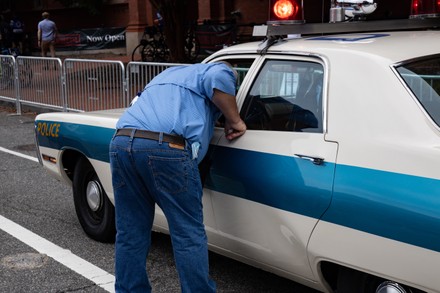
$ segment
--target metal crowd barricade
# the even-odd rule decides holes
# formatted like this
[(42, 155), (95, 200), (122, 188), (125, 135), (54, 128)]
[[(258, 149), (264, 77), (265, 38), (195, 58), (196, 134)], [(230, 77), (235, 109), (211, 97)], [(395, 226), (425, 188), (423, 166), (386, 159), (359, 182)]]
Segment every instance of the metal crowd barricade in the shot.
[(147, 83), (148, 83), (158, 74), (169, 67), (181, 65), (187, 65), (189, 64), (171, 63), (156, 63), (150, 62), (146, 63), (142, 62), (130, 62), (127, 66), (126, 74), (127, 84), (127, 94), (130, 101), (134, 98), (139, 91), (143, 90)]
[[(15, 69), (16, 65), (15, 58), (10, 55), (0, 55), (0, 99), (2, 100), (16, 102), (17, 100), (17, 89), (15, 81), (16, 73)], [(18, 102), (17, 105), (18, 107)]]
[(62, 64), (60, 58), (29, 57), (31, 56), (20, 56), (16, 58), (16, 71), (17, 77), (16, 82), (18, 90), (17, 100), (19, 104), (25, 104), (35, 106), (40, 106), (57, 110), (65, 110), (64, 95), (62, 84)]
[(123, 63), (119, 61), (79, 59), (67, 59), (62, 63), (59, 58), (20, 56), (15, 58), (9, 55), (0, 55), (0, 100), (16, 102), (17, 114), (21, 114), (21, 104), (61, 111), (93, 111), (127, 107), (132, 98), (155, 76), (164, 70), (172, 66), (187, 65), (178, 63), (154, 63), (130, 62), (125, 70)]
[(119, 61), (93, 60), (81, 59), (66, 59), (64, 62), (64, 68), (65, 100), (67, 110), (91, 111), (127, 107), (128, 104), (125, 92), (125, 69), (123, 63)]

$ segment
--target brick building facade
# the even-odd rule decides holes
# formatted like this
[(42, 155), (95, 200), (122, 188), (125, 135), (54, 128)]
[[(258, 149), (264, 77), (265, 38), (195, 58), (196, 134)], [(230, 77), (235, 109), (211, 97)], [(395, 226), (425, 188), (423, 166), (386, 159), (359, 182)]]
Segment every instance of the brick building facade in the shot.
[[(60, 31), (74, 29), (112, 27), (124, 27), (126, 34), (126, 52), (130, 52), (139, 41), (146, 26), (152, 24), (156, 12), (149, 0), (106, 0), (100, 13), (96, 15), (90, 15), (86, 10), (77, 8), (65, 8), (55, 0), (1, 0), (0, 9), (7, 16), (15, 12), (25, 23), (26, 30), (33, 39), (36, 35), (37, 24), (41, 19), (41, 12), (49, 10), (52, 19), (56, 22)], [(245, 24), (261, 24), (267, 21), (270, 0), (188, 0), (193, 15), (199, 24), (207, 20), (221, 22), (231, 20), (231, 12), (235, 12), (237, 24), (241, 25), (241, 34), (248, 35), (251, 31), (251, 26), (246, 28)], [(371, 18), (381, 19), (392, 18), (404, 18), (409, 16), (411, 0), (400, 0), (399, 6), (391, 4), (389, 0), (375, 0), (379, 7)], [(328, 16), (331, 0), (304, 0), (304, 13), (306, 22), (328, 22)]]

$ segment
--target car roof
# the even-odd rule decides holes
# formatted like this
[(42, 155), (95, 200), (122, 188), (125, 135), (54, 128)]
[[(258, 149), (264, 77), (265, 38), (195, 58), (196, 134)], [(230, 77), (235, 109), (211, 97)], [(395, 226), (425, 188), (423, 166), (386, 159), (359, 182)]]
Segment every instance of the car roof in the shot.
[[(311, 36), (295, 38), (285, 38), (275, 43), (267, 49), (266, 53), (296, 53), (317, 54), (326, 56), (332, 54), (359, 54), (364, 53), (368, 55), (380, 56), (382, 58), (388, 59), (390, 63), (394, 63), (423, 56), (440, 53), (440, 31), (394, 31), (392, 32), (382, 32), (360, 33), (343, 34), (320, 36)], [(244, 53), (256, 53), (263, 48), (261, 41), (232, 46), (215, 53), (213, 57), (217, 55)]]

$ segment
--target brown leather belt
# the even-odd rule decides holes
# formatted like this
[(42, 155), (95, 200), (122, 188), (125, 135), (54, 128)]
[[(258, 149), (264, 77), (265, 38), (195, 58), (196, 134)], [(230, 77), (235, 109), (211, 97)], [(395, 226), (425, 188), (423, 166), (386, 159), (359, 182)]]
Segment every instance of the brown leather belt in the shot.
[[(159, 141), (160, 137), (160, 133), (146, 130), (140, 130), (136, 129), (134, 134), (133, 137), (138, 138), (142, 138), (146, 139)], [(178, 145), (185, 146), (185, 140), (184, 138), (180, 136), (163, 133), (162, 136), (162, 141), (165, 142)], [(117, 129), (115, 136), (128, 136), (130, 137), (132, 135), (133, 129), (127, 128)]]

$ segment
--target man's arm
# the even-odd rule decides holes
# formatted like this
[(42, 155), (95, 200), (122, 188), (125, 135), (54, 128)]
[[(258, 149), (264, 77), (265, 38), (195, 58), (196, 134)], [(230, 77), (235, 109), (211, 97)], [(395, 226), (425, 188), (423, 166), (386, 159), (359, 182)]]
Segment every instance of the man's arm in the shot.
[(58, 29), (55, 23), (54, 24), (54, 40), (57, 38), (58, 34)]
[(244, 134), (246, 130), (246, 126), (244, 122), (241, 118), (239, 114), (235, 98), (234, 96), (230, 95), (216, 89), (214, 89), (214, 94), (212, 100), (213, 103), (218, 107), (225, 117), (225, 134), (227, 139), (231, 140), (236, 138)]
[(42, 32), (40, 28), (38, 28), (37, 37), (38, 43), (38, 47), (40, 47), (42, 38)]

